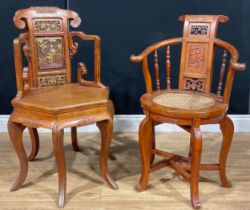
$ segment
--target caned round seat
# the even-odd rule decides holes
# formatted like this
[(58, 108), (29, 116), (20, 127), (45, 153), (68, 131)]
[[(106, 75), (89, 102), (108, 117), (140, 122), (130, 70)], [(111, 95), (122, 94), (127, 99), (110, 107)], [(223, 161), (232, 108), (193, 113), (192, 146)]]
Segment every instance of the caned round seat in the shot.
[(200, 109), (209, 107), (215, 104), (215, 99), (207, 96), (200, 95), (189, 93), (175, 93), (169, 92), (171, 93), (166, 93), (158, 96), (153, 99), (153, 102), (162, 106), (170, 107), (180, 109)]
[(170, 90), (172, 91), (164, 90), (156, 91), (149, 93), (144, 94), (141, 98), (141, 104), (144, 109), (149, 111), (155, 114), (159, 114), (168, 117), (176, 118), (180, 117), (185, 118), (200, 118), (215, 117), (222, 111), (226, 111), (228, 107), (228, 104), (223, 103), (222, 98), (213, 94), (189, 91), (179, 90)]

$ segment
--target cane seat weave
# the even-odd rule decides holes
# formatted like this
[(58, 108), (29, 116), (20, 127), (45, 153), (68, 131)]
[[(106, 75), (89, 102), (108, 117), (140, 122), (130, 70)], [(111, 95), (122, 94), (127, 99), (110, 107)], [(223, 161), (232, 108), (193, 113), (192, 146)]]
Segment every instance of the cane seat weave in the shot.
[(156, 104), (163, 106), (180, 109), (201, 109), (209, 107), (213, 105), (214, 105), (215, 101), (213, 98), (197, 94), (187, 93), (164, 93), (154, 98), (153, 101)]

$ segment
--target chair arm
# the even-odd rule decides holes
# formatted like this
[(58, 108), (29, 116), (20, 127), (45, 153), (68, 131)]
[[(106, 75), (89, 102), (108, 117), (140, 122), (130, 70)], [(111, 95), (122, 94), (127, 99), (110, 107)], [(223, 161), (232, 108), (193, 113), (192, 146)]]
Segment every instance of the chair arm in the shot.
[(22, 58), (22, 52), (21, 48), (25, 41), (26, 34), (24, 33), (19, 35), (19, 37), (14, 39), (13, 43), (14, 53), (14, 59), (15, 65), (16, 79), (17, 93), (16, 97), (18, 98), (22, 98), (28, 91), (29, 93), (30, 87), (28, 86), (26, 86), (24, 80), (29, 80), (29, 75), (28, 77), (29, 72), (28, 71), (28, 67), (23, 67)]
[[(99, 36), (95, 35), (89, 35), (79, 31), (71, 31), (69, 34), (69, 42), (71, 46), (72, 44), (72, 37), (77, 37), (81, 39), (81, 40), (88, 41), (93, 41), (94, 43), (94, 81), (89, 81), (83, 80), (86, 82), (83, 84), (88, 85), (86, 84), (91, 84), (95, 83), (95, 86), (103, 87), (104, 85), (101, 84), (100, 79), (100, 52), (101, 40)], [(81, 65), (80, 63), (79, 65)]]
[(233, 69), (240, 71), (244, 71), (246, 67), (246, 64), (244, 63), (231, 62), (231, 64), (229, 65), (231, 65)]
[(243, 71), (246, 67), (246, 64), (244, 63), (238, 63), (239, 54), (236, 48), (232, 45), (220, 39), (216, 38), (214, 40), (215, 44), (221, 47), (230, 52), (231, 56), (230, 67), (235, 70), (239, 71)]
[(161, 41), (154, 44), (148, 47), (140, 54), (136, 56), (135, 55), (131, 55), (130, 60), (133, 62), (141, 62), (144, 58), (157, 49), (163, 47), (170, 45), (174, 45), (177, 44), (182, 43), (182, 37), (176, 37), (178, 38), (173, 38)]

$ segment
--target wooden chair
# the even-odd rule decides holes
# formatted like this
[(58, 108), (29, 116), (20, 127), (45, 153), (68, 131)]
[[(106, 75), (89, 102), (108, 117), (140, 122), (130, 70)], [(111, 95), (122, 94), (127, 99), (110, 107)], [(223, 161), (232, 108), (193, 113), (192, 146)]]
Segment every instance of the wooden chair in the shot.
[[(232, 187), (226, 176), (226, 163), (234, 131), (233, 123), (227, 115), (231, 90), (235, 71), (243, 71), (246, 65), (238, 63), (238, 52), (233, 46), (226, 42), (216, 38), (217, 27), (219, 23), (227, 22), (229, 18), (221, 15), (214, 16), (210, 15), (186, 15), (179, 17), (179, 20), (184, 22), (183, 37), (169, 39), (156, 43), (149, 47), (137, 56), (131, 55), (131, 62), (142, 62), (142, 68), (146, 85), (146, 92), (140, 99), (143, 110), (146, 116), (141, 123), (139, 129), (139, 140), (142, 165), (141, 174), (141, 178), (136, 188), (137, 191), (143, 191), (147, 186), (150, 173), (167, 166), (172, 168), (186, 180), (190, 183), (191, 201), (194, 208), (200, 208), (200, 204), (198, 191), (199, 173), (200, 170), (219, 170), (222, 186), (227, 187)], [(184, 157), (160, 150), (155, 147), (154, 127), (162, 123), (171, 123), (179, 126), (191, 134), (190, 143), (190, 148), (188, 157)], [(200, 126), (206, 124), (214, 124), (219, 123), (223, 135), (223, 139), (218, 164), (200, 164), (202, 148), (202, 139)], [(170, 45), (182, 44), (179, 79), (178, 89), (171, 89), (171, 76)], [(215, 52), (215, 48), (223, 48), (224, 50), (222, 62), (219, 74), (217, 93), (212, 93), (211, 88), (212, 83), (213, 67)], [(160, 84), (160, 76), (158, 52), (160, 48), (165, 49), (164, 63), (166, 75), (164, 84)], [(152, 81), (150, 71), (150, 63), (148, 60), (153, 53), (153, 62), (155, 77), (156, 91), (153, 91)], [(165, 159), (157, 163), (153, 163), (155, 155), (163, 156)], [(229, 64), (227, 64), (227, 55), (229, 51), (231, 58)], [(224, 91), (222, 97), (221, 94), (224, 86)], [(222, 85), (225, 78), (225, 86)], [(166, 87), (160, 90), (163, 85)], [(228, 65), (228, 71), (225, 70)]]
[[(30, 7), (30, 8), (17, 11), (14, 17), (14, 22), (17, 28), (22, 29), (28, 29), (27, 33), (21, 33), (19, 37), (14, 40), (14, 53), (16, 73), (17, 91), (16, 97), (11, 101), (14, 108), (9, 120), (8, 127), (10, 137), (20, 162), (20, 173), (16, 181), (10, 191), (18, 190), (24, 182), (27, 175), (28, 167), (28, 159), (34, 159), (39, 149), (39, 142), (37, 128), (41, 127), (51, 129), (56, 163), (58, 172), (59, 190), (58, 206), (63, 207), (66, 194), (66, 173), (63, 140), (64, 128), (72, 128), (72, 142), (74, 150), (78, 150), (76, 134), (76, 127), (96, 123), (100, 130), (102, 138), (100, 156), (100, 168), (101, 174), (109, 186), (114, 189), (118, 188), (115, 182), (110, 178), (107, 166), (107, 158), (112, 137), (114, 109), (112, 103), (109, 99), (109, 89), (100, 82), (100, 38), (95, 35), (88, 35), (82, 32), (74, 31), (69, 32), (69, 25), (74, 28), (78, 27), (81, 21), (77, 13), (69, 10), (65, 10), (54, 7)], [(71, 58), (77, 53), (78, 45), (74, 40), (76, 38), (86, 41), (92, 41), (94, 44), (94, 81), (88, 81), (82, 77), (87, 73), (87, 69), (83, 63), (79, 63), (77, 77), (79, 83), (71, 84)], [(27, 158), (22, 141), (22, 136), (25, 126), (29, 128), (32, 141), (32, 151), (28, 158)], [(27, 59), (28, 67), (23, 68), (22, 59), (22, 48)]]

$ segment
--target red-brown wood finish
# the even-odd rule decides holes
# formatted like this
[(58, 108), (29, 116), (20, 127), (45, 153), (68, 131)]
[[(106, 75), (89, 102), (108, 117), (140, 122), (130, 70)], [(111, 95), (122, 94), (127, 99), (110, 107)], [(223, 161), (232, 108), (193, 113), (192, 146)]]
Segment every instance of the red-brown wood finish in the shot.
[[(220, 15), (184, 15), (178, 19), (184, 22), (183, 37), (169, 39), (158, 42), (150, 46), (137, 56), (131, 55), (131, 62), (142, 62), (142, 68), (146, 86), (146, 92), (140, 99), (145, 116), (139, 127), (139, 140), (142, 166), (140, 182), (135, 186), (137, 191), (143, 191), (147, 186), (150, 172), (153, 172), (167, 166), (172, 168), (186, 180), (190, 183), (190, 192), (192, 205), (196, 209), (200, 208), (199, 191), (199, 170), (219, 170), (221, 182), (224, 187), (232, 186), (226, 176), (226, 163), (233, 136), (233, 124), (227, 113), (234, 75), (236, 71), (243, 71), (245, 68), (245, 64), (238, 63), (238, 52), (231, 44), (216, 38), (218, 24), (228, 21), (228, 17)], [(176, 124), (185, 130), (190, 133), (190, 147), (187, 158), (178, 155), (156, 149), (154, 139), (154, 127), (162, 123), (169, 123)], [(206, 124), (214, 124), (219, 123), (223, 136), (222, 144), (218, 164), (205, 164), (201, 163), (202, 144), (202, 138), (200, 126)], [(188, 93), (194, 95), (206, 96), (214, 99), (214, 104), (208, 107), (197, 109), (184, 109), (165, 106), (153, 102), (153, 98), (167, 93)], [(170, 86), (170, 46), (182, 43), (182, 50), (180, 64), (179, 89), (171, 89)], [(217, 92), (211, 93), (215, 45), (224, 49)], [(160, 70), (158, 64), (159, 57), (157, 54), (158, 48), (165, 48), (166, 54), (164, 57), (166, 61), (166, 90), (159, 90), (160, 79)], [(154, 53), (154, 67), (156, 75), (156, 90), (154, 92), (148, 62), (151, 53)], [(166, 158), (158, 163), (153, 163), (155, 154)], [(227, 53), (231, 55), (227, 71), (225, 70)], [(224, 90), (222, 93), (224, 75), (226, 76)]]
[[(14, 55), (16, 72), (17, 94), (12, 103), (14, 109), (10, 117), (8, 127), (10, 137), (20, 162), (20, 173), (16, 182), (11, 189), (11, 191), (17, 190), (24, 182), (27, 175), (28, 167), (28, 159), (33, 160), (37, 155), (39, 148), (39, 140), (37, 128), (47, 128), (52, 130), (52, 139), (54, 147), (55, 157), (58, 174), (58, 187), (59, 191), (58, 202), (58, 207), (63, 207), (66, 195), (66, 171), (63, 138), (64, 128), (71, 128), (72, 144), (74, 150), (79, 152), (79, 147), (77, 141), (77, 127), (97, 123), (101, 132), (101, 141), (100, 164), (101, 174), (109, 186), (114, 189), (118, 189), (118, 187), (109, 175), (107, 164), (107, 159), (109, 156), (109, 147), (112, 139), (114, 108), (112, 103), (109, 99), (109, 89), (102, 84), (100, 80), (100, 38), (95, 35), (90, 35), (77, 31), (73, 31), (69, 32), (69, 25), (74, 28), (78, 27), (81, 21), (77, 13), (69, 10), (65, 10), (55, 7), (30, 7), (30, 8), (17, 11), (14, 17), (14, 22), (17, 28), (27, 30), (14, 40)], [(78, 84), (71, 84), (71, 59), (77, 53), (78, 45), (74, 40), (75, 36), (84, 41), (90, 41), (94, 43), (94, 77), (93, 81), (88, 81), (83, 78), (87, 73), (87, 69), (84, 63), (79, 63), (77, 71)], [(22, 134), (25, 127), (28, 127), (31, 138), (32, 148), (30, 155), (27, 157), (22, 141)], [(22, 60), (22, 48), (27, 61), (29, 67), (23, 67)]]

